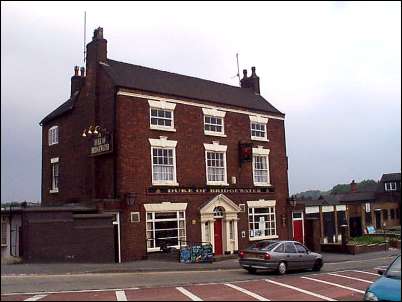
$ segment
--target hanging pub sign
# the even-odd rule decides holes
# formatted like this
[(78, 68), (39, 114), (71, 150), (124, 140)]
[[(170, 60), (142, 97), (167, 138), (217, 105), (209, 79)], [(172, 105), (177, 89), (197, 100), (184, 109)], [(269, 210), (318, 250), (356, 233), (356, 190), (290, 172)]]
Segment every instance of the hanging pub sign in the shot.
[(239, 143), (239, 149), (240, 161), (241, 163), (247, 161), (251, 161), (252, 159), (252, 143)]
[(96, 156), (106, 154), (113, 152), (113, 138), (111, 134), (105, 133), (100, 134), (96, 137), (92, 139), (92, 144), (90, 150), (90, 156)]

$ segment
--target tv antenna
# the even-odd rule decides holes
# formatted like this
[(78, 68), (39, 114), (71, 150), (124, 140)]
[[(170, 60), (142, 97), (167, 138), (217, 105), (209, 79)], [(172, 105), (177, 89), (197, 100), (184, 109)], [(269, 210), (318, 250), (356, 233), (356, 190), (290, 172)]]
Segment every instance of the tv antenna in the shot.
[(84, 60), (83, 60), (85, 64), (86, 56), (86, 11), (84, 11), (84, 46), (83, 44), (84, 48)]

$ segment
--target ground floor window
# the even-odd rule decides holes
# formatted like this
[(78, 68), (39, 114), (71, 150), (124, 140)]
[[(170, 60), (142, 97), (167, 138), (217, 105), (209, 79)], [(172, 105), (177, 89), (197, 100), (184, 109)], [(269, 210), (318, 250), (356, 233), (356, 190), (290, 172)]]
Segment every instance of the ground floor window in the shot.
[(259, 237), (275, 236), (276, 234), (275, 208), (276, 207), (267, 207), (259, 208), (249, 207), (249, 237), (257, 239)]
[(7, 223), (5, 222), (1, 222), (1, 246), (7, 246)]
[(158, 251), (162, 248), (167, 247), (180, 247), (180, 239), (184, 245), (186, 239), (185, 216), (185, 211), (171, 211), (167, 212), (146, 212), (146, 229), (147, 247), (148, 251)]
[(341, 233), (341, 228), (342, 230), (341, 226), (343, 225), (347, 225), (346, 216), (345, 211), (337, 211), (337, 219), (338, 229), (338, 233)]

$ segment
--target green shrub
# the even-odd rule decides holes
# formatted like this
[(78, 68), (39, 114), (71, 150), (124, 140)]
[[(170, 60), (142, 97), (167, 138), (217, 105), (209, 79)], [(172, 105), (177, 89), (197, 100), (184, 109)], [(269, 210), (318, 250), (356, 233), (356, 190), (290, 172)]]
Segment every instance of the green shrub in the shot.
[(385, 242), (385, 237), (381, 236), (371, 236), (363, 235), (365, 236), (355, 237), (351, 238), (349, 242), (348, 243), (359, 245), (365, 245), (372, 244), (376, 244)]

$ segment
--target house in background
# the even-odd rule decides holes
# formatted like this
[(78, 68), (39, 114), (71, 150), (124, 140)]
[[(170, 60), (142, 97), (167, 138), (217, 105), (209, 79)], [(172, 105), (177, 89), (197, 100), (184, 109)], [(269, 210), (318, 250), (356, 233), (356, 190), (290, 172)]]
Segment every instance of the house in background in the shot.
[(350, 186), (350, 192), (333, 194), (322, 196), (317, 200), (305, 199), (290, 199), (289, 204), (289, 210), (292, 214), (292, 234), (294, 239), (304, 243), (312, 249), (319, 250), (319, 244), (324, 243), (333, 243), (341, 241), (341, 225), (347, 225), (350, 237), (354, 237), (361, 236), (368, 233), (367, 227), (374, 226), (378, 232), (386, 228), (400, 225), (400, 173), (394, 173), (390, 174), (383, 174), (375, 190), (367, 192), (358, 192), (357, 185), (353, 180)]
[(177, 247), (193, 242), (206, 242), (211, 244), (215, 255), (232, 254), (259, 239), (289, 239), (289, 219), (287, 210), (288, 184), (284, 115), (260, 95), (260, 80), (253, 66), (250, 76), (245, 69), (239, 87), (112, 60), (107, 56), (107, 43), (102, 28), (97, 28), (87, 48), (86, 68), (75, 68), (69, 99), (41, 121), (42, 131), (42, 205), (46, 207), (63, 206), (67, 204), (85, 205), (113, 215), (113, 223), (117, 225), (114, 242), (119, 254), (119, 261), (142, 259), (166, 247)]

